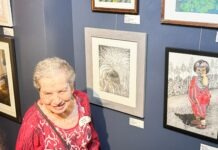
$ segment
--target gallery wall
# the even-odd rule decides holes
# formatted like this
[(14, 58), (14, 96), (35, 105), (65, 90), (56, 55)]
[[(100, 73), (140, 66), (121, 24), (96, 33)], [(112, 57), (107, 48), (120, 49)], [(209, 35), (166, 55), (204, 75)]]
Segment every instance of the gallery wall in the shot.
[[(218, 43), (215, 42), (216, 33), (216, 29), (186, 26), (164, 25), (160, 23), (161, 13), (161, 0), (140, 0), (139, 7), (140, 24), (124, 24), (124, 14), (116, 14), (93, 12), (91, 10), (89, 1), (72, 1), (73, 19), (74, 54), (75, 58), (75, 67), (78, 75), (77, 82), (77, 87), (81, 89), (86, 89), (86, 74), (85, 58), (84, 27), (88, 27), (128, 31), (143, 32), (147, 33), (147, 55), (145, 81), (145, 102), (144, 106), (145, 110), (144, 115), (144, 129), (134, 127), (129, 125), (129, 118), (132, 116), (112, 110), (95, 106), (92, 107), (95, 124), (100, 134), (104, 149), (121, 150), (121, 149), (132, 150), (139, 150), (143, 149), (148, 150), (157, 150), (161, 149), (168, 150), (181, 150), (185, 149), (192, 150), (196, 150), (200, 149), (200, 143), (217, 146), (216, 144), (202, 140), (167, 129), (163, 128), (164, 96), (165, 54), (165, 47), (173, 47), (208, 51), (217, 52), (218, 48)], [(78, 13), (82, 10), (82, 13)]]
[[(164, 98), (165, 50), (166, 46), (189, 49), (193, 49), (199, 51), (217, 52), (218, 48), (218, 44), (215, 40), (217, 30), (212, 28), (206, 28), (186, 26), (164, 25), (160, 23), (161, 7), (161, 0), (140, 0), (139, 7), (140, 24), (124, 24), (124, 14), (93, 12), (91, 10), (90, 1), (84, 0), (75, 0), (71, 1), (67, 0), (22, 0), (12, 2), (15, 38), (15, 45), (18, 73), (21, 109), (22, 117), (27, 109), (38, 97), (37, 92), (32, 85), (32, 75), (33, 69), (36, 63), (43, 58), (51, 56), (58, 56), (67, 59), (75, 68), (77, 74), (76, 81), (76, 88), (82, 90), (86, 89), (85, 45), (84, 36), (84, 28), (89, 27), (118, 30), (141, 32), (147, 33), (146, 64), (145, 82), (144, 115), (144, 119), (138, 119), (144, 122), (144, 129), (129, 125), (129, 118), (134, 117), (114, 110), (94, 105), (91, 105), (92, 111), (93, 121), (100, 137), (103, 150), (157, 150), (161, 149), (168, 150), (199, 150), (201, 143), (217, 147), (217, 144), (167, 129), (163, 128)], [(5, 131), (7, 144), (10, 149), (14, 149), (16, 138), (20, 124), (12, 121), (4, 117), (0, 117), (0, 128)]]

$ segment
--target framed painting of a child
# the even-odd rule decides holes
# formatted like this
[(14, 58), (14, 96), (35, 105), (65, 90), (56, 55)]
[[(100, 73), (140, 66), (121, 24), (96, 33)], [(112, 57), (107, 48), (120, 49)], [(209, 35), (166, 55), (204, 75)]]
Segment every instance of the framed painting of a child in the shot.
[(164, 117), (164, 127), (170, 129), (184, 133), (199, 138), (207, 140), (218, 143), (218, 121), (217, 117), (218, 113), (218, 96), (217, 92), (218, 88), (218, 54), (210, 52), (195, 50), (175, 48), (166, 47), (165, 72), (165, 94)]

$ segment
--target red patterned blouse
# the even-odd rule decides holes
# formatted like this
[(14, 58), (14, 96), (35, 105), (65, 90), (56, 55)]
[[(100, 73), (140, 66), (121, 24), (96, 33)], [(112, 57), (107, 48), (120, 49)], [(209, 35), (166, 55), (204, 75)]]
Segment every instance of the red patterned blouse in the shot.
[[(37, 108), (36, 104), (33, 104), (28, 110), (25, 114), (17, 139), (16, 146), (16, 150), (52, 150), (66, 150), (65, 146), (61, 140), (42, 115)], [(91, 117), (90, 112), (90, 106), (88, 98), (86, 94), (82, 92), (77, 90), (73, 94), (75, 98), (78, 105), (79, 119), (78, 124), (74, 127), (69, 129), (65, 129), (58, 127), (54, 125), (56, 129), (67, 144), (70, 147), (69, 150), (100, 150), (100, 144), (99, 139), (97, 133), (94, 128), (92, 122), (83, 121), (85, 117), (85, 119)]]

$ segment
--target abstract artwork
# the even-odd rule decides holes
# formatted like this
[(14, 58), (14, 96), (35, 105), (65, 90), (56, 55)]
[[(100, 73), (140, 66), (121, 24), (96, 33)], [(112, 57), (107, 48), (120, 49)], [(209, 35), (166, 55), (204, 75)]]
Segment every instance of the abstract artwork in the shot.
[(218, 1), (216, 0), (176, 0), (176, 12), (180, 12), (199, 13), (214, 14), (218, 14)]
[(191, 26), (206, 27), (217, 28), (218, 26), (218, 1), (216, 0), (162, 0), (162, 2), (161, 23), (165, 24), (169, 24), (184, 25)]

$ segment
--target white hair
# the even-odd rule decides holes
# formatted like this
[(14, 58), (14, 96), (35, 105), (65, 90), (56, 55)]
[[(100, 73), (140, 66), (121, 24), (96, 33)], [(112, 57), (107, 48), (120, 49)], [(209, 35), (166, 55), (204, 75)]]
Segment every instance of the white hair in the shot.
[(38, 63), (35, 68), (33, 75), (33, 83), (35, 88), (39, 90), (40, 90), (40, 87), (39, 80), (43, 78), (48, 78), (54, 76), (56, 73), (61, 72), (65, 73), (68, 81), (71, 87), (72, 88), (73, 88), (75, 79), (75, 72), (73, 68), (66, 60), (57, 57), (53, 57), (51, 58), (47, 58), (39, 62)]

